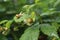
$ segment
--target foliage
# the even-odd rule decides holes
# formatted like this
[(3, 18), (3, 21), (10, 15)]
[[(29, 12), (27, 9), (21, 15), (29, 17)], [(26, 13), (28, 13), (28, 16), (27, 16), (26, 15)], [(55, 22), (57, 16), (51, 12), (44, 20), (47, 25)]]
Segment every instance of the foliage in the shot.
[(0, 40), (46, 40), (44, 39), (49, 40), (60, 40), (60, 0), (0, 0)]

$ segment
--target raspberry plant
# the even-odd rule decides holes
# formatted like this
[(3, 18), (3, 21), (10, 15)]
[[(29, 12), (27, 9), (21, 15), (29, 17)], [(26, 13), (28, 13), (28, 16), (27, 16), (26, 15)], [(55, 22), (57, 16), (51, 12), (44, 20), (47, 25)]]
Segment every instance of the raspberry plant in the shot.
[(0, 40), (60, 40), (60, 0), (0, 0)]

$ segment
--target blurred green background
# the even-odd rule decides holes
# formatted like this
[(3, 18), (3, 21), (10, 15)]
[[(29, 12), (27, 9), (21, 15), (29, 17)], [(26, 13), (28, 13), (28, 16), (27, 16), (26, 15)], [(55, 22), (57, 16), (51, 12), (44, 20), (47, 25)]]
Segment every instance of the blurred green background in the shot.
[(34, 0), (0, 0), (0, 20), (7, 19), (11, 19), (13, 16), (21, 11), (23, 5), (24, 7), (25, 3), (26, 5), (29, 4), (29, 5), (34, 3)]

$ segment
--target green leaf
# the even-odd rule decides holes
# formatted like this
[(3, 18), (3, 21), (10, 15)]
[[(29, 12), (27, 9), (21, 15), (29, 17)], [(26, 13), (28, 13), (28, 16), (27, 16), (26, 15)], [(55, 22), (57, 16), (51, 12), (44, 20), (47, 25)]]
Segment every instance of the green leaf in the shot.
[(60, 38), (58, 39), (59, 40), (60, 40)]
[(1, 24), (2, 24), (8, 21), (9, 20), (2, 20), (0, 23)]
[(57, 28), (58, 30), (57, 26), (55, 26), (48, 24), (41, 24), (41, 31), (45, 34), (49, 36), (54, 36), (58, 38), (59, 38), (57, 32)]
[(35, 3), (37, 3), (41, 0), (35, 0)]
[(38, 40), (39, 32), (39, 27), (38, 23), (33, 26), (26, 29), (24, 33), (19, 40)]
[(36, 18), (36, 14), (33, 10), (33, 12), (31, 12), (31, 17), (33, 20), (34, 22)]
[(8, 40), (6, 37), (1, 34), (0, 35), (0, 40)]
[(9, 28), (10, 28), (11, 24), (12, 24), (13, 20), (9, 20), (6, 24), (6, 27)]
[[(49, 18), (41, 20), (46, 23), (51, 22), (49, 23), (53, 22), (60, 23), (60, 17), (58, 16), (59, 17), (55, 16), (55, 18), (53, 17), (52, 16), (49, 20)], [(57, 14), (56, 13), (56, 15), (57, 15)], [(59, 15), (59, 14), (58, 13), (58, 15)], [(51, 18), (52, 18), (52, 19), (51, 20)]]
[(60, 0), (57, 0), (54, 5), (55, 8), (59, 3), (60, 5)]
[(6, 23), (5, 28), (6, 26), (7, 30), (2, 32), (3, 35), (8, 35), (6, 34), (10, 33), (10, 28), (13, 21), (14, 20), (10, 20)]
[(54, 14), (55, 14), (54, 8), (52, 8), (48, 10), (47, 11), (40, 14), (42, 16), (48, 16)]

